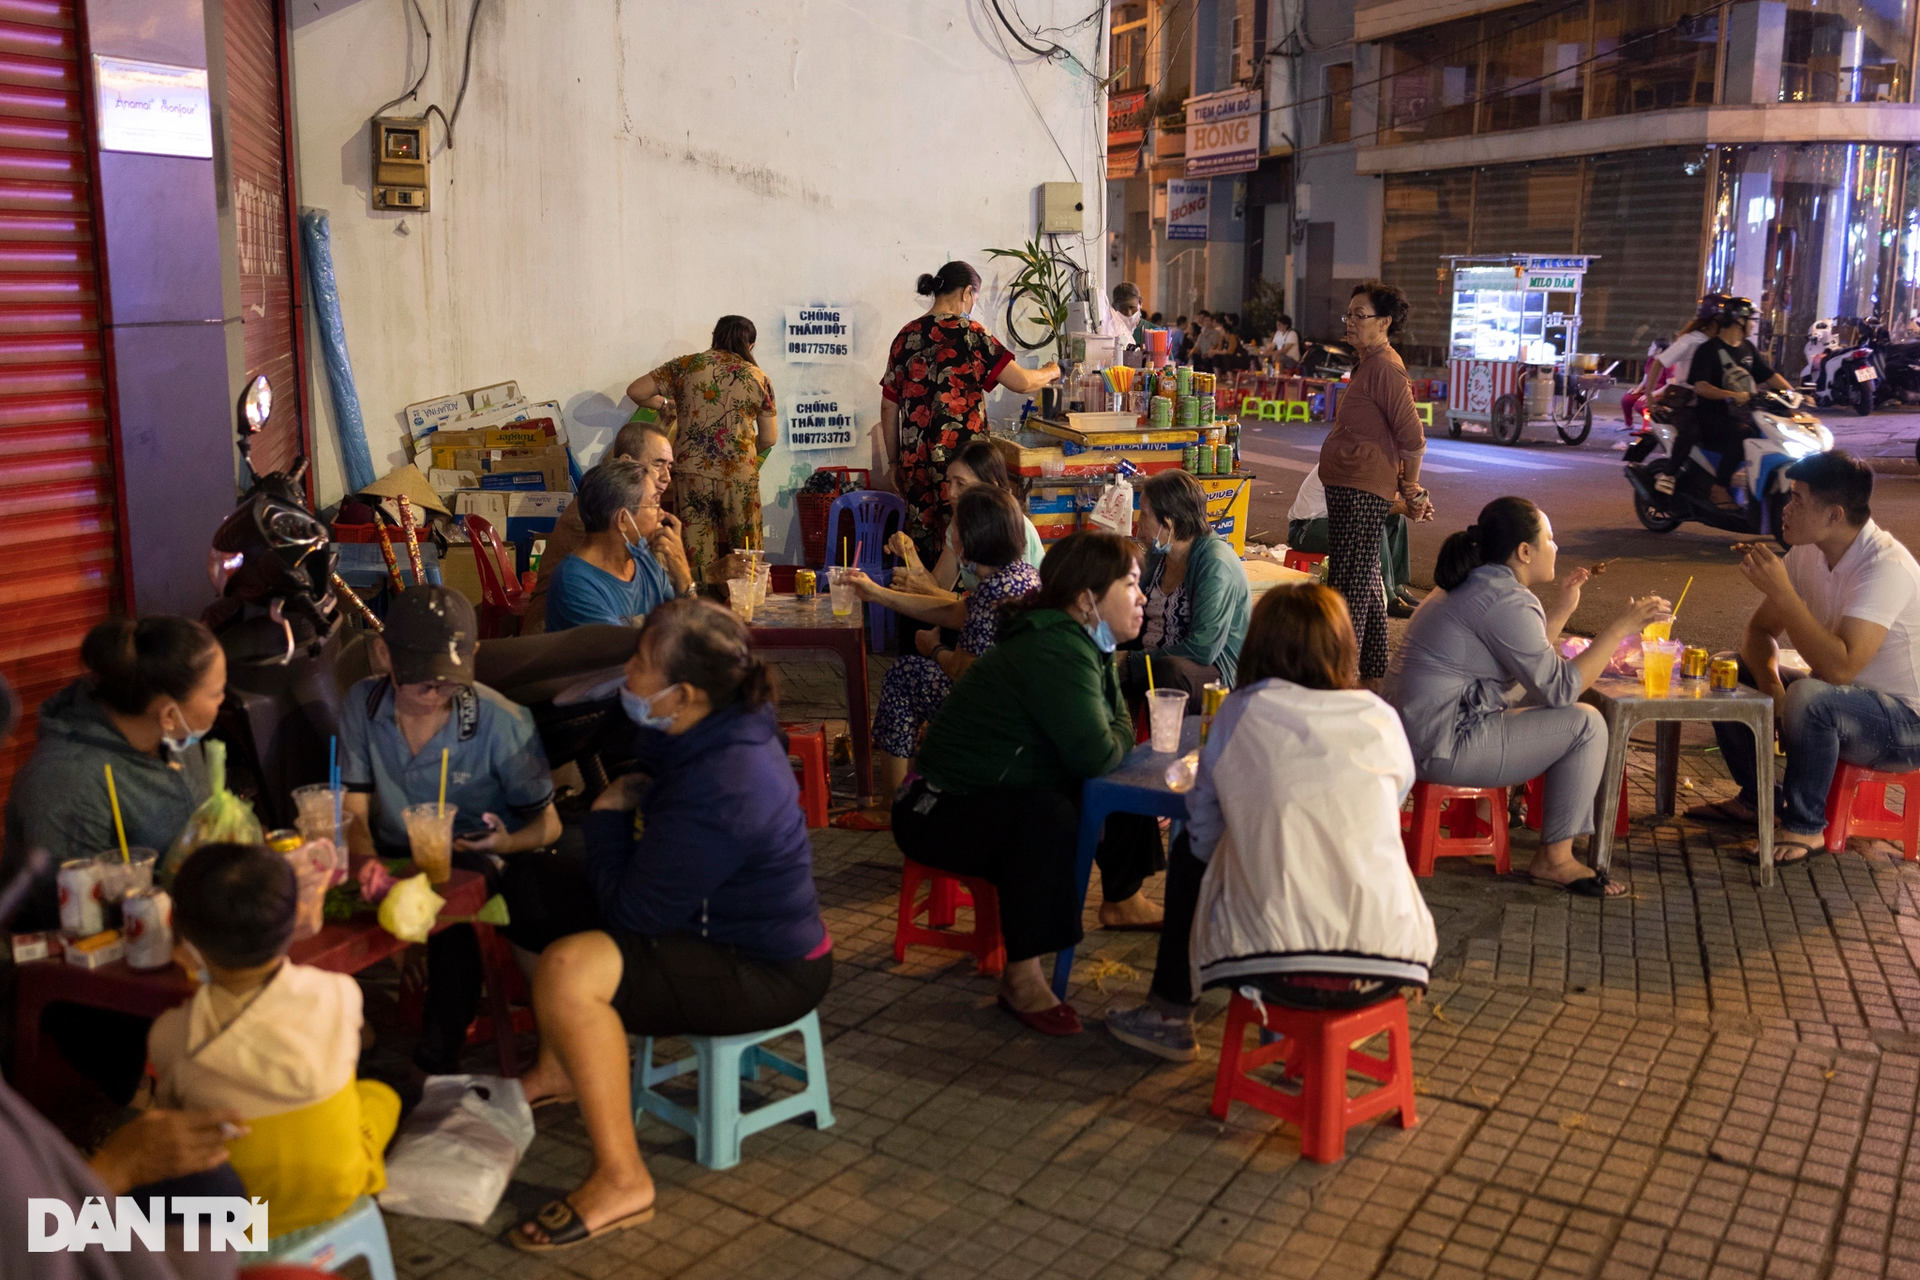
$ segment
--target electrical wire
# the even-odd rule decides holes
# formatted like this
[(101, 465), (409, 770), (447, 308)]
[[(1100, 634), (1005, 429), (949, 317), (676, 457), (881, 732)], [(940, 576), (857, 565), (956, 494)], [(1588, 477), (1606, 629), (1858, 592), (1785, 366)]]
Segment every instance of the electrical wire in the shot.
[(447, 148), (452, 149), (454, 125), (461, 111), (469, 80), (474, 39), (477, 28), (477, 16), (483, 0), (473, 0), (466, 39), (462, 75), (451, 116), (443, 115), (447, 134)]
[[(419, 75), (402, 94), (378, 108), (372, 114), (376, 117), (384, 115), (392, 107), (416, 97), (431, 65), (432, 34), (418, 0), (412, 0), (412, 12), (418, 19), (425, 36), (425, 59)], [(410, 34), (411, 23), (403, 10), (403, 19)]]
[[(1041, 124), (1061, 157), (1074, 181), (1079, 182), (1077, 171), (1057, 136), (1028, 89), (1006, 45), (1004, 36), (996, 29), (995, 33), (1012, 74), (1034, 114)], [(997, 13), (999, 9), (998, 0), (987, 0)], [(1015, 33), (1015, 41), (1019, 41), (1019, 34)], [(1003, 15), (1000, 22), (1005, 26), (1005, 20)], [(1024, 47), (1033, 48), (1022, 43)]]

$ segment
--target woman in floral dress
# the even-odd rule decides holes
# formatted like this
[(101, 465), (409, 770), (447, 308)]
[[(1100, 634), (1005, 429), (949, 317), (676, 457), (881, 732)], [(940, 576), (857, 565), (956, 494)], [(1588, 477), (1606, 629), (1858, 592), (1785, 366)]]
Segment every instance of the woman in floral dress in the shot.
[(1037, 391), (1059, 378), (1057, 363), (1031, 372), (1020, 367), (1004, 346), (970, 315), (979, 294), (980, 276), (969, 264), (952, 260), (935, 273), (920, 275), (917, 292), (934, 298), (928, 312), (904, 326), (892, 344), (882, 386), (881, 434), (893, 472), (892, 483), (908, 507), (905, 529), (927, 564), (937, 559), (951, 510), (943, 495), (946, 466), (973, 438), (986, 432), (985, 398), (998, 385), (1020, 394)]
[(695, 582), (704, 581), (708, 566), (737, 549), (763, 546), (759, 465), (778, 440), (777, 406), (769, 380), (752, 356), (757, 330), (748, 318), (729, 314), (715, 324), (710, 350), (674, 359), (632, 382), (626, 394), (637, 404), (658, 408), (670, 399), (677, 411), (672, 489)]

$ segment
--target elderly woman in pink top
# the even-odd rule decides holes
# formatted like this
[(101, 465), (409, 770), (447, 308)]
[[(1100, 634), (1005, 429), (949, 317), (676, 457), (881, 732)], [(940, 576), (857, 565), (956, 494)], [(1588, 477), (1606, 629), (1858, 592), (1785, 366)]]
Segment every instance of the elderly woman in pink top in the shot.
[(1340, 396), (1334, 426), (1323, 445), (1319, 465), (1327, 501), (1329, 547), (1328, 584), (1345, 596), (1360, 646), (1360, 675), (1367, 680), (1381, 680), (1388, 671), (1387, 608), (1379, 563), (1379, 542), (1385, 519), (1397, 496), (1406, 502), (1411, 519), (1428, 520), (1434, 516), (1427, 491), (1417, 480), (1426, 442), (1402, 361), (1389, 342), (1404, 329), (1409, 309), (1403, 292), (1376, 279), (1355, 286), (1344, 316), (1346, 335), (1360, 357), (1349, 386)]

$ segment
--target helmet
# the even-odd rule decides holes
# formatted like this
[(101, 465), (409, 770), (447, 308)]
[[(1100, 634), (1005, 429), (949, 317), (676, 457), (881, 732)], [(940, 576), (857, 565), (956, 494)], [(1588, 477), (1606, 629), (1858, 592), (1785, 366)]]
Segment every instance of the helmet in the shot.
[(1750, 322), (1755, 314), (1755, 309), (1751, 301), (1744, 297), (1722, 295), (1720, 307), (1712, 318), (1719, 325)]
[(1720, 309), (1730, 296), (1719, 292), (1708, 292), (1701, 297), (1696, 311), (1696, 319), (1703, 322), (1716, 321)]

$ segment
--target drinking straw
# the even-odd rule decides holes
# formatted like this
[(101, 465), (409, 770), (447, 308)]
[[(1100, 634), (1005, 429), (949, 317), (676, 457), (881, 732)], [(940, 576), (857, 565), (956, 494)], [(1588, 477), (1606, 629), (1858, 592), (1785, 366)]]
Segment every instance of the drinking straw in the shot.
[(848, 556), (848, 539), (843, 537), (842, 544), (842, 562), (844, 566), (850, 563)]
[(124, 863), (130, 863), (130, 855), (121, 813), (117, 800), (117, 796), (110, 763), (103, 766), (117, 836)]
[(1674, 606), (1671, 617), (1677, 617), (1680, 605), (1684, 603), (1684, 600), (1693, 580), (1691, 574), (1683, 588), (1680, 599)]
[(1145, 656), (1145, 660), (1147, 676), (1149, 687), (1149, 693), (1152, 694), (1155, 689), (1150, 656)]
[(334, 826), (337, 835), (342, 819), (342, 800), (341, 773), (338, 761), (338, 735), (330, 736), (329, 755), (329, 786), (333, 796), (334, 806)]
[(449, 748), (443, 747), (439, 785), (438, 806), (437, 817), (444, 818), (445, 802), (445, 796), (449, 757)]
[(863, 540), (855, 543), (854, 554), (854, 559), (853, 563), (857, 564), (864, 546)]

